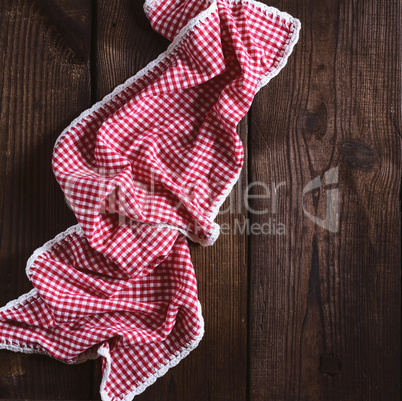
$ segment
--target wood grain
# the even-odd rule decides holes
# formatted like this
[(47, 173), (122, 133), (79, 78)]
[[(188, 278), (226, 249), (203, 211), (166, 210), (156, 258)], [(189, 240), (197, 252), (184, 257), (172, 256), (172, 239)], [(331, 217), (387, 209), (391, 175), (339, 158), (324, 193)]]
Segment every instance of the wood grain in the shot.
[[(0, 222), (0, 278), (1, 286), (0, 301), (1, 305), (30, 290), (31, 286), (25, 275), (25, 265), (28, 258), (35, 249), (75, 222), (75, 218), (66, 206), (61, 191), (52, 175), (51, 164), (52, 149), (57, 136), (81, 111), (90, 105), (89, 75), (90, 21), (90, 1), (55, 2), (18, 0), (0, 2), (0, 41), (1, 47), (0, 70)], [(48, 398), (87, 399), (91, 397), (91, 364), (68, 366), (44, 356), (36, 356), (0, 351), (0, 398)]]
[[(258, 236), (249, 238), (250, 302), (250, 400), (318, 400), (400, 400), (400, 217), (398, 196), (401, 176), (400, 95), (401, 62), (400, 57), (400, 1), (382, 1), (329, 1), (318, 3), (284, 1), (277, 5), (302, 20), (301, 38), (285, 70), (261, 92), (252, 107), (249, 137), (249, 175), (251, 181), (286, 183), (277, 191), (278, 208), (276, 214), (250, 215), (251, 222), (260, 224), (272, 217), (286, 226), (286, 235)], [(313, 178), (322, 177), (330, 168), (337, 168), (338, 182), (311, 191), (304, 196), (304, 207), (307, 212), (322, 219), (331, 212), (331, 219), (339, 224), (336, 233), (317, 225), (304, 214), (302, 200), (303, 189)], [(332, 200), (327, 212), (327, 199), (330, 195)], [(262, 204), (255, 200), (252, 205), (256, 208)]]
[[(196, 350), (134, 400), (201, 401), (379, 401), (400, 400), (400, 289), (400, 255), (401, 107), (401, 3), (397, 0), (328, 0), (324, 2), (274, 0), (268, 3), (301, 19), (301, 37), (284, 70), (259, 92), (247, 117), (240, 123), (238, 131), (245, 146), (246, 159), (241, 178), (217, 219), (225, 231), (213, 247), (190, 245), (207, 332)], [(69, 0), (5, 0), (0, 5), (0, 256), (1, 306), (32, 288), (25, 276), (25, 264), (32, 251), (75, 222), (52, 175), (50, 164), (53, 145), (60, 132), (80, 113), (165, 51), (169, 43), (153, 31), (142, 10), (143, 1)], [(22, 355), (0, 350), (0, 399), (98, 399), (101, 376), (100, 360), (70, 367), (43, 356)], [(306, 214), (329, 220), (333, 232), (314, 223)], [(321, 186), (302, 195), (308, 183), (320, 176)], [(243, 200), (249, 183), (251, 196), (248, 211)], [(330, 169), (334, 183), (328, 185)]]
[[(191, 244), (191, 252), (199, 286), (199, 297), (202, 304), (206, 327), (206, 333), (199, 347), (194, 351), (175, 368), (136, 398), (140, 401), (159, 399), (189, 401), (220, 400), (241, 401), (246, 399), (247, 339), (247, 286), (246, 235), (234, 235), (229, 228), (233, 226), (235, 219), (245, 219), (240, 210), (233, 210), (219, 216), (218, 221), (228, 227), (228, 234), (221, 237), (215, 245), (207, 249)], [(155, 58), (166, 49), (169, 43), (153, 31), (142, 10), (142, 3), (128, 0), (112, 2), (98, 0), (96, 12), (97, 28), (96, 49), (96, 89), (97, 99), (101, 98)], [(239, 132), (245, 144), (247, 140), (247, 123), (245, 119), (239, 127)], [(100, 382), (100, 365), (99, 363), (94, 385), (97, 389)], [(247, 171), (245, 167), (240, 184), (246, 185)], [(232, 200), (233, 205), (237, 203), (235, 189)], [(230, 199), (222, 208), (230, 208)]]

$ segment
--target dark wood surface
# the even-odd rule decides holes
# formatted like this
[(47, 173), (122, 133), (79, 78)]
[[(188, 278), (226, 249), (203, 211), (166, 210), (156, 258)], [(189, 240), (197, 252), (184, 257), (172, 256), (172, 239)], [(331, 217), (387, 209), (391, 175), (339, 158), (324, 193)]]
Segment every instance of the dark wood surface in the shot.
[[(196, 350), (136, 399), (140, 401), (238, 401), (400, 401), (400, 286), (401, 76), (401, 2), (397, 0), (334, 1), (275, 0), (268, 3), (301, 19), (301, 37), (285, 69), (257, 94), (249, 114), (241, 121), (238, 131), (245, 147), (246, 159), (241, 178), (231, 197), (232, 211), (219, 215), (217, 221), (231, 228), (210, 248), (190, 245), (207, 332)], [(25, 276), (25, 264), (32, 251), (75, 222), (53, 177), (50, 165), (53, 145), (58, 135), (76, 116), (160, 54), (169, 44), (152, 30), (142, 10), (142, 1), (125, 0), (109, 1), (2, 0), (0, 10), (0, 306), (32, 288)], [(0, 399), (99, 399), (100, 360), (70, 367), (46, 357), (0, 351)], [(307, 192), (302, 199), (303, 189), (313, 178), (322, 177), (332, 168), (337, 170), (338, 182)], [(338, 232), (332, 232), (314, 223), (303, 210), (322, 219), (328, 217), (327, 200), (332, 189), (331, 219), (338, 222)], [(249, 183), (257, 183), (249, 192), (260, 197), (249, 199), (252, 210), (269, 209), (263, 214), (248, 212), (242, 199)], [(271, 234), (239, 232), (246, 222), (248, 228), (270, 224)]]

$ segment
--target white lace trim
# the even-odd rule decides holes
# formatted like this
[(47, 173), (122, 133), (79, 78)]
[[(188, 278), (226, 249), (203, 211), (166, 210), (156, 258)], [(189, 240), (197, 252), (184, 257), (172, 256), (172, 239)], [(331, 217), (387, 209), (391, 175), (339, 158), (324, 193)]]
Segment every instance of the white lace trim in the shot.
[(178, 227), (170, 224), (165, 223), (161, 223), (153, 224), (151, 225), (160, 228), (166, 228), (178, 231), (184, 235), (192, 241), (199, 244), (203, 246), (209, 246), (213, 244), (219, 236), (220, 230), (220, 226), (216, 223), (212, 221), (212, 226), (211, 235), (206, 238), (200, 238), (195, 234), (183, 228)]
[(21, 304), (26, 302), (30, 300), (38, 295), (37, 290), (34, 288), (29, 292), (20, 296), (19, 298), (10, 301), (4, 306), (0, 308), (0, 312), (4, 312), (5, 311), (21, 305)]
[[(150, 11), (154, 11), (156, 7), (156, 3), (160, 2), (160, 0), (145, 0), (143, 7), (144, 9), (145, 14), (148, 16), (148, 10)], [(208, 4), (216, 3), (216, 0), (201, 0), (199, 1), (203, 1)]]
[(6, 338), (0, 338), (0, 349), (3, 349), (15, 352), (19, 352), (29, 354), (33, 354), (48, 355), (47, 353), (40, 349), (36, 349), (36, 348), (17, 343), (12, 342), (11, 340), (7, 340)]
[[(68, 236), (73, 234), (84, 235), (81, 228), (78, 224), (73, 226), (72, 226), (57, 235), (52, 239), (48, 241), (43, 245), (35, 250), (28, 260), (26, 266), (26, 273), (28, 278), (30, 278), (29, 274), (31, 267), (39, 256), (48, 251), (55, 245), (61, 242)], [(29, 301), (33, 298), (38, 296), (38, 291), (34, 288), (29, 292), (20, 296), (20, 297), (14, 300), (9, 301), (6, 305), (0, 308), (0, 312), (6, 311), (15, 307), (20, 306), (24, 303)]]
[[(16, 341), (11, 340), (1, 335), (0, 340), (0, 349), (4, 349), (15, 352), (19, 352), (29, 354), (41, 354), (46, 355), (47, 353), (38, 346), (29, 345)], [(37, 290), (34, 288), (29, 292), (20, 296), (20, 297), (7, 303), (6, 305), (0, 308), (0, 312), (4, 312), (23, 305), (24, 303), (29, 302), (33, 299), (39, 296)]]
[(102, 401), (131, 401), (135, 396), (140, 394), (148, 387), (154, 383), (157, 379), (165, 375), (169, 369), (175, 366), (198, 346), (204, 334), (204, 321), (202, 315), (201, 303), (198, 300), (198, 308), (197, 315), (201, 326), (200, 331), (197, 337), (187, 344), (185, 345), (164, 364), (154, 373), (148, 377), (137, 387), (135, 389), (119, 398), (111, 398), (108, 394), (105, 388), (110, 374), (112, 361), (111, 360), (110, 352), (106, 346), (102, 345), (98, 350), (98, 354), (106, 359), (106, 367), (102, 379), (100, 387), (100, 393)]
[[(47, 354), (43, 350), (37, 347), (8, 339), (2, 335), (0, 338), (0, 349), (4, 349), (9, 350), (15, 352), (20, 352), (30, 354)], [(26, 302), (30, 302), (34, 298), (38, 297), (38, 291), (34, 288), (29, 292), (20, 296), (20, 297), (7, 303), (6, 305), (0, 308), (0, 312), (7, 311), (22, 305)]]
[(50, 250), (57, 244), (64, 240), (67, 237), (73, 234), (76, 234), (83, 237), (84, 233), (78, 223), (77, 225), (72, 226), (57, 235), (52, 239), (48, 241), (42, 246), (35, 250), (27, 262), (26, 269), (26, 274), (29, 280), (30, 278), (30, 271), (31, 267), (37, 258), (44, 253)]

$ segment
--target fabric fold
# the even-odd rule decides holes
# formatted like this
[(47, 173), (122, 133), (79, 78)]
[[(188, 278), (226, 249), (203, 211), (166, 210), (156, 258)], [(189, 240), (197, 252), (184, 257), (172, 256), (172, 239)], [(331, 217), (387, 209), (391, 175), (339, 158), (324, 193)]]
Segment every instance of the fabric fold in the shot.
[(186, 239), (211, 246), (219, 235), (219, 227), (214, 221), (221, 205), (238, 179), (243, 163), (243, 147), (235, 127), (249, 109), (256, 92), (283, 68), (298, 38), (300, 22), (287, 14), (252, 0), (146, 0), (144, 9), (153, 29), (171, 41), (169, 48), (154, 61), (72, 122), (55, 142), (52, 163), (53, 172), (78, 222), (36, 251), (27, 262), (27, 274), (34, 287), (32, 291), (0, 309), (0, 347), (16, 351), (45, 353), (66, 363), (77, 363), (89, 358), (102, 357), (103, 375), (101, 394), (103, 400), (131, 400), (197, 346), (204, 332), (204, 325), (197, 293), (197, 282)]

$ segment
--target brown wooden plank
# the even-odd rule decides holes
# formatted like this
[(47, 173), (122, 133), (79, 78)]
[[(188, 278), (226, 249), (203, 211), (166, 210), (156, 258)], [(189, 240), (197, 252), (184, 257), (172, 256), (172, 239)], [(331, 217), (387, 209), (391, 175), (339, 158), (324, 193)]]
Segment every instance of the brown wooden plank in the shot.
[[(401, 70), (400, 45), (401, 3), (397, 1), (335, 1), (315, 2), (284, 0), (275, 5), (302, 20), (301, 38), (286, 68), (258, 96), (252, 108), (252, 122), (249, 135), (249, 180), (268, 184), (284, 182), (277, 192), (277, 210), (263, 215), (250, 214), (250, 222), (261, 224), (272, 218), (285, 226), (285, 235), (249, 236), (250, 267), (250, 401), (272, 400), (333, 401), (400, 400), (400, 218), (399, 205), (401, 125), (400, 114)], [(332, 168), (338, 168), (338, 182), (306, 193), (304, 199), (305, 211), (325, 220), (327, 197), (331, 196), (331, 222), (339, 222), (338, 232), (332, 232), (316, 224), (303, 212), (302, 191), (309, 182)], [(251, 205), (256, 209), (270, 203), (272, 199), (252, 201)], [(338, 188), (338, 201), (335, 192), (326, 192)]]
[[(1, 284), (0, 301), (1, 306), (32, 288), (25, 275), (25, 263), (35, 249), (75, 222), (75, 218), (65, 204), (62, 193), (53, 177), (51, 167), (51, 156), (54, 143), (60, 133), (81, 111), (90, 106), (89, 67), (91, 1), (45, 1), (12, 0), (0, 2), (0, 46), (1, 50), (0, 67), (0, 214), (0, 280)], [(44, 356), (24, 355), (0, 350), (0, 398), (53, 399), (89, 399), (92, 395), (91, 380), (93, 365), (89, 363), (77, 366), (68, 366)]]
[[(186, 401), (221, 401), (228, 400), (233, 401), (246, 399), (247, 303), (246, 236), (231, 234), (223, 235), (213, 247), (207, 249), (192, 245), (191, 252), (199, 284), (199, 297), (203, 306), (203, 313), (206, 323), (206, 332), (203, 340), (197, 349), (142, 394), (135, 398), (139, 401), (162, 399)], [(160, 54), (168, 46), (168, 42), (153, 31), (142, 10), (142, 2), (123, 0), (112, 2), (101, 0), (97, 2), (96, 75), (97, 99), (101, 98)], [(236, 210), (218, 217), (218, 222), (228, 224), (233, 227), (235, 219), (244, 220), (244, 215)], [(240, 126), (241, 137), (246, 143), (247, 135), (247, 123), (245, 119)], [(100, 364), (98, 364), (97, 377), (94, 384), (98, 388), (100, 381)], [(247, 172), (244, 168), (241, 183), (246, 186)]]

